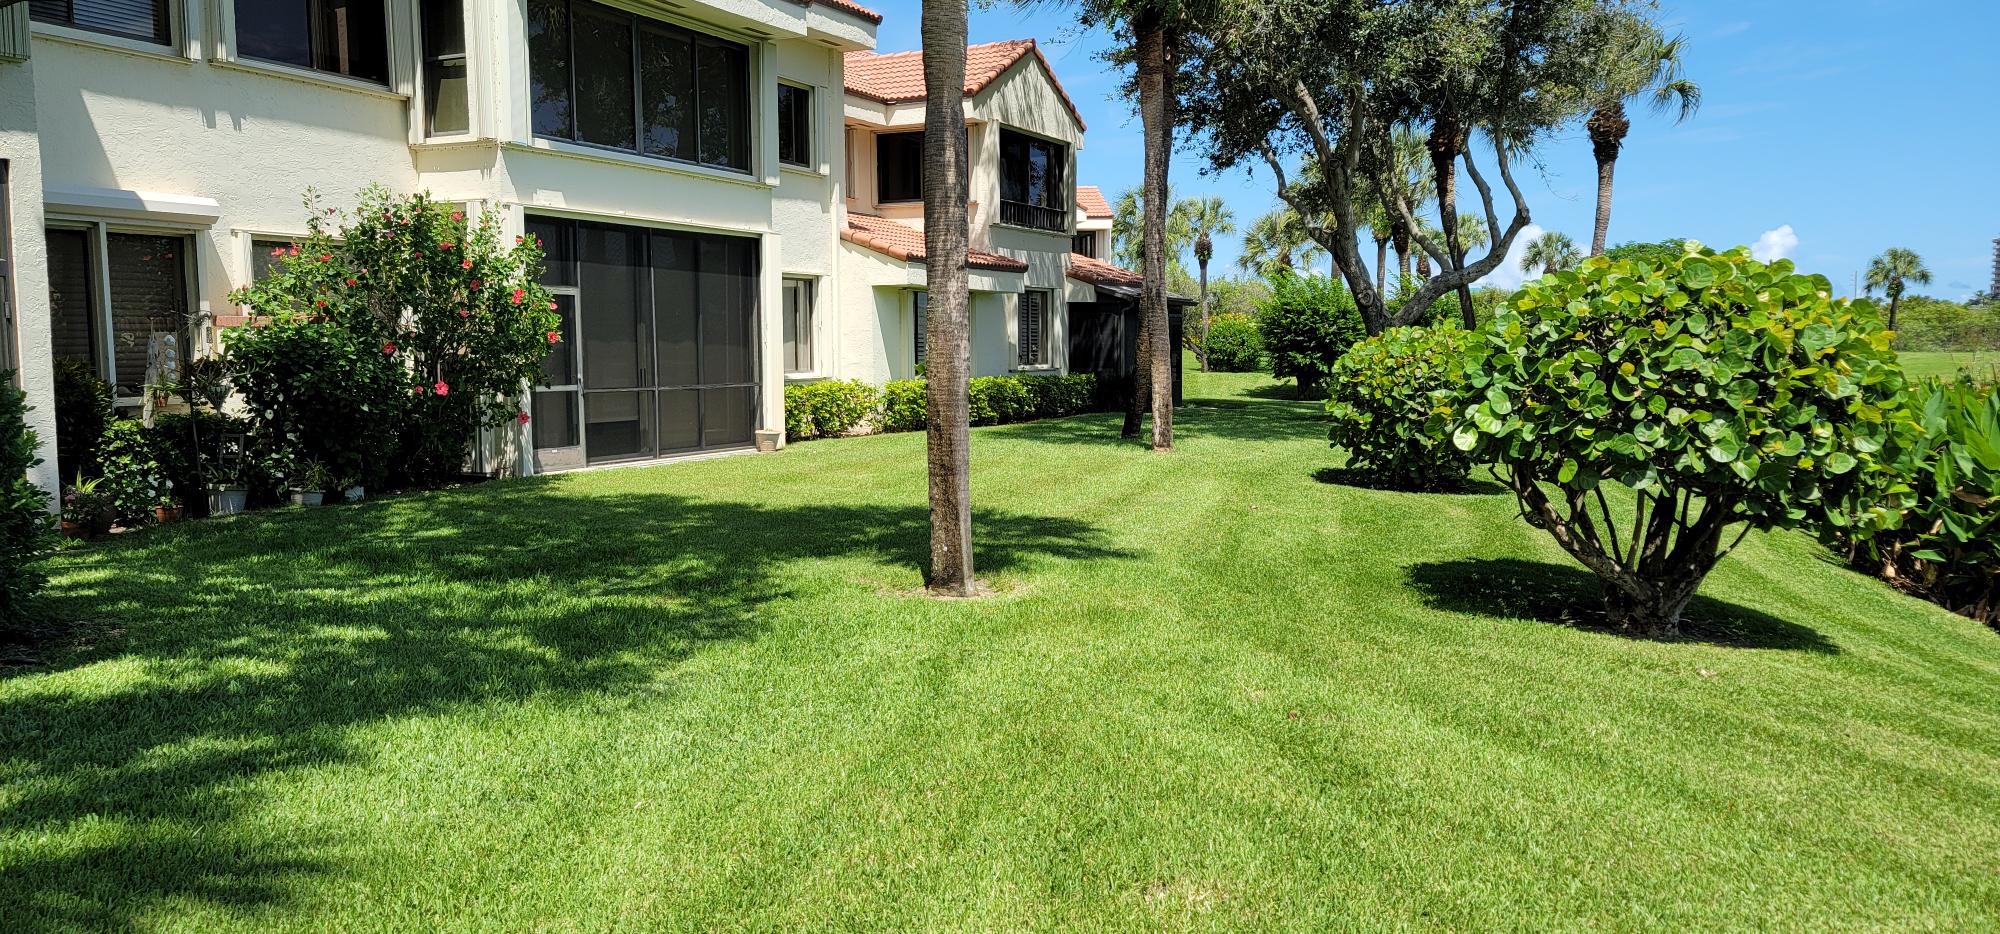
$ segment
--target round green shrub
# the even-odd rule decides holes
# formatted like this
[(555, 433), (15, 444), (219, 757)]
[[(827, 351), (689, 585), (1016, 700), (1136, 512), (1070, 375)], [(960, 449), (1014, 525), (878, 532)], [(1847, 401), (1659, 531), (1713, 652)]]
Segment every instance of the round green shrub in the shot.
[(265, 452), (281, 452), (300, 464), (317, 463), (333, 474), (339, 485), (382, 486), (388, 467), (401, 456), (413, 395), (406, 366), (384, 351), (374, 338), (336, 322), (293, 316), (259, 327), (234, 328), (224, 333), (234, 383), (240, 393), (257, 446)]
[(884, 431), (923, 431), (927, 424), (927, 407), (926, 384), (922, 379), (890, 381), (881, 390), (881, 426)]
[[(1499, 308), (1467, 360), (1467, 394), (1448, 424), (1455, 444), (1478, 462), (1490, 463), (1521, 500), (1524, 514), (1603, 580), (1608, 614), (1625, 627), (1649, 634), (1670, 634), (1702, 579), (1747, 530), (1841, 524), (1897, 482), (1900, 439), (1913, 425), (1888, 333), (1872, 310), (1833, 296), (1825, 277), (1794, 274), (1791, 262), (1759, 263), (1742, 247), (1720, 254), (1690, 242), (1679, 257), (1665, 263), (1600, 258), (1532, 282)], [(1631, 489), (1605, 497), (1605, 480)]]
[(1262, 367), (1262, 348), (1260, 335), (1255, 321), (1248, 315), (1237, 313), (1223, 313), (1211, 317), (1206, 345), (1207, 361), (1210, 370), (1224, 372), (1255, 372)]
[(1275, 378), (1295, 380), (1300, 398), (1314, 398), (1339, 357), (1367, 334), (1355, 301), (1340, 281), (1318, 276), (1303, 277), (1283, 268), (1270, 281), (1270, 297), (1260, 306), (1258, 322), (1262, 346)]
[(1402, 489), (1430, 490), (1459, 485), (1469, 472), (1470, 460), (1441, 428), (1465, 388), (1464, 358), (1471, 334), (1456, 327), (1397, 327), (1357, 344), (1337, 362), (1327, 382), (1332, 445), (1348, 450), (1350, 466), (1373, 475), (1381, 485)]
[(788, 385), (785, 389), (785, 414), (788, 442), (840, 436), (863, 424), (874, 411), (877, 399), (876, 391), (860, 381), (825, 380), (811, 383)]

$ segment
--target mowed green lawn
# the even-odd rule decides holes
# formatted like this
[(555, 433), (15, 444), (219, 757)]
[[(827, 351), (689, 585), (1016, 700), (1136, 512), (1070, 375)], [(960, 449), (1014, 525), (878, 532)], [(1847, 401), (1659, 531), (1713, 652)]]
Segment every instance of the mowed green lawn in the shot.
[(1990, 379), (2000, 379), (2000, 352), (1899, 352), (1898, 358), (1906, 373), (1913, 377), (1930, 377), (1951, 378), (1961, 372), (1967, 372)]
[(1115, 443), (1115, 416), (975, 431), (978, 564), (998, 596), (953, 603), (913, 596), (927, 536), (921, 435), (802, 443), (780, 454), (568, 476), (156, 529), (56, 560), (52, 607), (76, 629), (0, 684), (0, 929), (347, 930), (1335, 929), (1988, 929), (2000, 924), (2000, 635), (1842, 569), (1804, 536), (1754, 537), (1711, 578), (1685, 641), (1646, 642), (1588, 628), (1594, 586), (1489, 484), (1462, 495), (1405, 495), (1339, 485), (1314, 411), (1254, 376), (1196, 377), (1172, 455)]

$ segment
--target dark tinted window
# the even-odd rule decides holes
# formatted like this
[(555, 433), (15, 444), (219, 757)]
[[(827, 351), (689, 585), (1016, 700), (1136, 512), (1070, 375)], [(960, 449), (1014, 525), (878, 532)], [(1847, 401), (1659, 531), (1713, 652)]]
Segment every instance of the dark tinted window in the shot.
[(530, 0), (529, 33), (535, 134), (670, 158), (747, 170), (749, 163), (750, 124), (748, 48), (584, 0)]
[(922, 165), (924, 132), (911, 132), (880, 134), (876, 137), (876, 152), (878, 171), (878, 185), (877, 200), (881, 202), (922, 200)]
[(805, 88), (780, 83), (777, 93), (778, 121), (778, 154), (781, 162), (801, 166), (809, 165), (811, 160), (811, 91)]
[(80, 230), (48, 230), (47, 235), (47, 267), (53, 350), (53, 356), (74, 358), (94, 364), (98, 356), (94, 281), (90, 256), (91, 233)]
[(1001, 200), (1057, 209), (1065, 207), (1067, 202), (1063, 182), (1066, 159), (1066, 148), (1060, 144), (1003, 129), (1000, 136), (1001, 156)]
[(387, 14), (385, 0), (235, 0), (236, 39), (237, 53), (243, 57), (299, 66), (386, 84), (388, 76)]
[(467, 65), (463, 24), (464, 0), (422, 0), (422, 41), (425, 99), (426, 131), (433, 136), (467, 133), (471, 129), (467, 88)]
[(168, 0), (30, 0), (31, 18), (40, 21), (164, 44), (170, 42)]

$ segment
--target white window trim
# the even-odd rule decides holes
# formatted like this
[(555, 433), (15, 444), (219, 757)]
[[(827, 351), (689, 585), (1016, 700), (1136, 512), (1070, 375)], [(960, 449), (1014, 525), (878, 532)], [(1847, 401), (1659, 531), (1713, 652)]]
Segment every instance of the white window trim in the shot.
[[(782, 158), (774, 158), (781, 171), (820, 178), (831, 177), (831, 164), (827, 154), (828, 149), (823, 143), (825, 136), (823, 115), (824, 109), (825, 89), (820, 85), (779, 75), (776, 80), (777, 85), (787, 85), (806, 91), (808, 95), (809, 109), (808, 119), (807, 164), (786, 163)], [(776, 105), (776, 90), (773, 94), (773, 109)]]
[[(161, 61), (191, 65), (198, 52), (193, 39), (197, 30), (192, 27), (192, 13), (184, 0), (167, 0), (169, 41), (160, 43), (70, 26), (33, 20), (30, 15), (30, 34), (34, 37)], [(24, 1), (23, 14), (27, 13)]]
[[(1011, 372), (1032, 373), (1045, 373), (1058, 370), (1055, 348), (1057, 290), (1038, 288), (1027, 288), (1016, 298), (1011, 319), (1010, 347), (1013, 364), (1010, 368)], [(1044, 362), (1033, 364), (1020, 364), (1021, 341), (1020, 337), (1021, 306), (1030, 292), (1043, 294), (1042, 355)]]
[[(809, 274), (788, 274), (781, 275), (780, 297), (783, 302), (783, 282), (796, 281), (808, 284), (810, 331), (809, 337), (812, 356), (810, 369), (803, 371), (786, 371), (783, 375), (787, 381), (805, 382), (827, 378), (828, 370), (825, 361), (825, 343), (822, 339), (826, 331), (824, 324), (822, 289), (823, 277)], [(789, 308), (783, 308), (781, 314), (789, 314)], [(783, 329), (781, 324), (781, 351)]]

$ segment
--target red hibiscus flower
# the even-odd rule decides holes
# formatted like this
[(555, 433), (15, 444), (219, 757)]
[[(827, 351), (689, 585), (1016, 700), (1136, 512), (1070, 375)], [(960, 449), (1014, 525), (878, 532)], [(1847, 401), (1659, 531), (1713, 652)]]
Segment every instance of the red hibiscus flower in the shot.
[(345, 280), (345, 284), (350, 287), (358, 286), (358, 280), (351, 277)]
[(547, 341), (552, 344), (560, 342), (560, 334), (556, 331), (549, 331), (547, 334)]
[(460, 221), (464, 220), (465, 216), (463, 212), (456, 212), (456, 211), (451, 214), (451, 219), (454, 221)]
[(511, 299), (513, 304), (522, 304), (526, 294), (524, 289), (517, 288), (513, 291)]
[(387, 342), (383, 345), (382, 350), (385, 355), (390, 355), (395, 353), (397, 349), (397, 345), (393, 342)]
[(470, 289), (477, 290), (482, 286), (482, 281), (478, 279), (475, 279), (470, 281)]
[(461, 318), (469, 317), (470, 313), (468, 309), (462, 309), (459, 309), (458, 313)]
[(529, 423), (530, 419), (530, 414), (525, 411), (517, 412), (516, 418), (519, 424), (525, 425)]
[(318, 261), (323, 263), (330, 262), (332, 258), (331, 254), (322, 254), (318, 256)]
[(437, 396), (444, 396), (448, 394), (448, 384), (444, 381), (440, 380), (434, 384), (433, 388)]
[(461, 261), (461, 267), (468, 270), (473, 267), (473, 262), (469, 258)]

